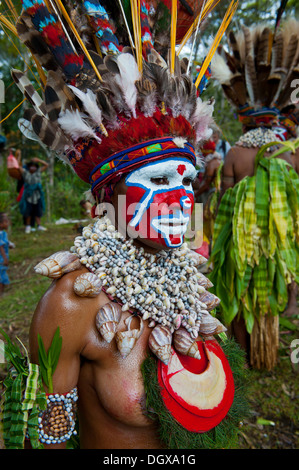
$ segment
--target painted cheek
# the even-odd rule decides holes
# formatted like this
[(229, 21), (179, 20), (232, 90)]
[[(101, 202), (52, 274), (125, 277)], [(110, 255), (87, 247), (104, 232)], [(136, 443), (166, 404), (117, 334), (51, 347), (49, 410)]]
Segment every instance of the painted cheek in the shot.
[[(159, 213), (162, 215), (166, 215), (170, 213), (174, 210), (180, 210), (184, 209), (185, 213), (191, 214), (194, 206), (194, 197), (192, 192), (186, 192), (184, 188), (176, 190), (167, 191), (155, 195), (153, 199), (153, 203), (159, 206)], [(187, 202), (183, 205), (184, 200)]]
[(136, 209), (137, 205), (141, 200), (145, 194), (145, 190), (142, 188), (135, 186), (130, 186), (127, 191), (125, 205), (123, 206), (123, 210), (122, 214), (128, 224), (132, 219)]

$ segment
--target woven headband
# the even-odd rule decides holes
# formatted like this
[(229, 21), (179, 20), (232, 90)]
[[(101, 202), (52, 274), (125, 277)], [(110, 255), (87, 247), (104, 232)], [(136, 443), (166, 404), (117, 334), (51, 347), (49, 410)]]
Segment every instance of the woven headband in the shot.
[(279, 111), (276, 107), (272, 108), (264, 107), (260, 109), (256, 110), (252, 106), (246, 105), (238, 109), (239, 120), (244, 124), (252, 122), (256, 122), (254, 123), (259, 124), (265, 123), (266, 124), (270, 124), (274, 121), (278, 120)]
[(170, 155), (176, 153), (189, 157), (195, 166), (196, 160), (194, 147), (189, 143), (180, 141), (180, 146), (174, 142), (177, 140), (172, 137), (167, 137), (144, 142), (119, 152), (115, 153), (108, 158), (104, 160), (93, 169), (90, 175), (90, 182), (92, 186), (91, 190), (93, 192), (100, 187), (104, 186), (113, 179), (117, 175), (131, 171), (135, 168), (149, 161), (160, 159)]

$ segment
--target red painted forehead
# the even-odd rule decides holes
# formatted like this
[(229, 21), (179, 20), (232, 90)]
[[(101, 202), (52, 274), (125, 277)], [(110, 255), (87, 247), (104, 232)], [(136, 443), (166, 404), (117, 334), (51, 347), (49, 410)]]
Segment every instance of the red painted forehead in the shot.
[(178, 164), (177, 171), (180, 175), (184, 175), (183, 174), (186, 170), (186, 166), (184, 164), (180, 164), (179, 166)]

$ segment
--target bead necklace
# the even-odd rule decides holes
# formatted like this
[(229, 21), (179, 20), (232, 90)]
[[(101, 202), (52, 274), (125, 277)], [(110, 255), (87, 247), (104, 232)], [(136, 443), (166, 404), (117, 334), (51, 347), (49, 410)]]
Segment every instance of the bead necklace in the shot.
[[(271, 129), (263, 128), (257, 128), (249, 131), (240, 137), (238, 141), (235, 145), (243, 147), (252, 148), (259, 148), (266, 144), (272, 143), (277, 141), (278, 139), (275, 133)], [(267, 149), (268, 152), (272, 152), (277, 146), (274, 146)]]
[[(167, 251), (162, 250), (156, 254), (146, 253), (142, 247), (136, 247), (132, 239), (126, 240), (115, 228), (107, 216), (105, 215), (83, 229), (82, 236), (76, 237), (71, 251), (77, 253), (81, 263), (101, 279), (103, 288), (110, 297), (122, 304), (122, 311), (133, 310), (135, 314), (141, 315), (143, 320), (149, 319), (151, 328), (157, 323), (167, 327), (171, 333), (183, 326), (194, 339), (198, 336), (202, 315), (207, 313), (219, 303), (219, 299), (206, 291), (204, 286), (200, 284), (204, 276), (198, 272), (196, 266), (206, 260), (190, 250), (185, 242), (180, 248)], [(209, 299), (209, 306), (204, 302), (206, 294), (213, 297)], [(209, 281), (204, 277), (207, 286)]]

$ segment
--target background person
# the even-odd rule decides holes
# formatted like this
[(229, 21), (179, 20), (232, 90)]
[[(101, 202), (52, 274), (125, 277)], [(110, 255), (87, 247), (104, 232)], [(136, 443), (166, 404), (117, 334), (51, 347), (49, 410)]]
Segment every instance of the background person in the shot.
[[(27, 169), (25, 168), (21, 169), (24, 181), (24, 189), (20, 204), (20, 210), (25, 219), (25, 233), (31, 233), (31, 223), (32, 217), (35, 217), (37, 225), (37, 230), (44, 231), (47, 229), (41, 225), (41, 218), (45, 208), (44, 195), (41, 180), (41, 173), (48, 168), (48, 163), (37, 158), (33, 158), (27, 165)], [(38, 163), (42, 163), (42, 167), (40, 169)]]

